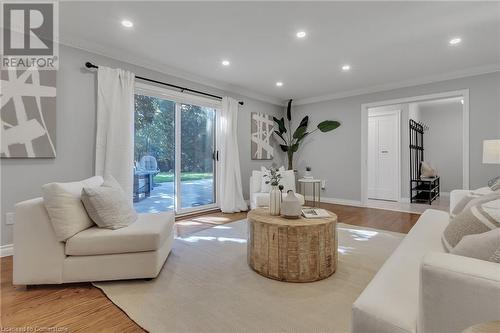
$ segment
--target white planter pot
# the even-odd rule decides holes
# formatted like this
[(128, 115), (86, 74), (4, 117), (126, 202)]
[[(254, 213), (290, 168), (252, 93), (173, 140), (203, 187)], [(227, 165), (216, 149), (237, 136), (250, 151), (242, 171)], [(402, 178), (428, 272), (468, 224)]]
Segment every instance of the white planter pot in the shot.
[(275, 216), (280, 215), (281, 203), (281, 192), (277, 186), (272, 186), (269, 195), (270, 200), (269, 204), (270, 214)]

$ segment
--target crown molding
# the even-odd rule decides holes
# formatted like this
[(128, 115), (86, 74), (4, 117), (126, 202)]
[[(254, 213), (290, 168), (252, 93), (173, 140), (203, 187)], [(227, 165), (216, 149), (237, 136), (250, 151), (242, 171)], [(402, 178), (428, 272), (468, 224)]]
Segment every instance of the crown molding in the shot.
[(438, 82), (486, 74), (497, 72), (500, 72), (500, 64), (492, 64), (490, 65), (482, 66), (438, 75), (430, 76), (409, 80), (373, 86), (365, 88), (346, 91), (329, 94), (313, 97), (294, 100), (294, 105), (302, 105), (309, 104), (356, 96), (403, 88)]
[(236, 85), (233, 85), (204, 77), (166, 65), (158, 65), (124, 52), (111, 52), (97, 43), (90, 42), (88, 43), (93, 44), (90, 48), (81, 46), (70, 42), (63, 41), (59, 41), (59, 44), (75, 49), (81, 50), (101, 56), (120, 61), (160, 73), (172, 76), (176, 78), (185, 80), (229, 93), (235, 94), (241, 97), (245, 97), (269, 103), (275, 105), (280, 106), (284, 106), (284, 101), (281, 99), (261, 94)]

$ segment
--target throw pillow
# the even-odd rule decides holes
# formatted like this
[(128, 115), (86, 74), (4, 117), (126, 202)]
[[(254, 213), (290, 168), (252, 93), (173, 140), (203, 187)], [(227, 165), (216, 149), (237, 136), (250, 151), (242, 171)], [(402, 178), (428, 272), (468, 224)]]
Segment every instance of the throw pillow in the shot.
[(82, 201), (90, 217), (100, 228), (115, 229), (126, 227), (137, 220), (137, 215), (130, 201), (121, 187), (114, 178), (110, 176), (101, 187), (84, 187), (82, 190)]
[(461, 241), (464, 236), (469, 235), (483, 233), (500, 227), (500, 195), (496, 195), (498, 196), (490, 201), (467, 208), (453, 219), (444, 230), (442, 237), (442, 241), (446, 249), (450, 251)]
[[(270, 175), (270, 170), (263, 166), (261, 168), (261, 176), (262, 174), (261, 183), (261, 192), (264, 193), (269, 193), (271, 188), (271, 185), (265, 183), (270, 180), (269, 179), (268, 175)], [(285, 171), (285, 169), (283, 166), (279, 168), (279, 171), (280, 173)]]
[(42, 194), (47, 211), (56, 236), (56, 240), (64, 241), (81, 231), (95, 225), (89, 217), (81, 201), (81, 192), (84, 187), (99, 187), (103, 182), (103, 177), (97, 176), (79, 182), (61, 183), (50, 183), (42, 186)]
[(286, 170), (281, 172), (282, 178), (280, 184), (284, 186), (283, 193), (285, 194), (290, 190), (292, 190), (295, 194), (296, 190), (295, 177), (295, 172), (292, 170)]
[(497, 176), (489, 181), (488, 184), (489, 188), (493, 191), (495, 191), (500, 190), (500, 176)]
[(450, 216), (451, 219), (455, 218), (454, 217), (462, 212), (468, 203), (475, 199), (480, 197), (480, 195), (475, 194), (471, 192), (468, 194), (459, 201), (452, 210)]
[(500, 253), (500, 228), (497, 228), (483, 233), (464, 236), (457, 245), (450, 252), (454, 254), (483, 260), (496, 262), (500, 262), (500, 256), (497, 255)]
[(422, 161), (421, 166), (421, 177), (428, 178), (432, 178), (437, 176), (437, 170), (433, 168), (432, 167), (430, 164), (424, 161)]

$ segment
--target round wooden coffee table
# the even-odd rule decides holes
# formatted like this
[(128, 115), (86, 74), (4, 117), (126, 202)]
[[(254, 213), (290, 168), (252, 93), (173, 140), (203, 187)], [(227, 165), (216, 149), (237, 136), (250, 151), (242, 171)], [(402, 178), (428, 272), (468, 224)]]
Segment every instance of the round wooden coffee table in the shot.
[(310, 282), (327, 278), (335, 272), (338, 259), (337, 252), (338, 241), (336, 224), (337, 216), (329, 211), (330, 217), (317, 219), (306, 219), (302, 217), (298, 219), (287, 219), (277, 216), (270, 216), (268, 208), (257, 208), (248, 213), (248, 227), (247, 258), (249, 266), (258, 273), (266, 277), (282, 281), (293, 282)]

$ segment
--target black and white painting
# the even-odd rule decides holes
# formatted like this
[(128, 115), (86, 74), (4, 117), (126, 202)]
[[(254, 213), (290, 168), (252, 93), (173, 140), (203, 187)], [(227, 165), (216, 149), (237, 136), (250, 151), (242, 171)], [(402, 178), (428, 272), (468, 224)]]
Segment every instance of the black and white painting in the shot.
[(273, 137), (274, 126), (274, 122), (271, 115), (260, 113), (251, 112), (251, 158), (255, 160), (269, 160), (273, 159), (274, 150), (272, 144), (271, 138)]
[(1, 158), (55, 158), (56, 154), (56, 70), (43, 70), (29, 69), (27, 70), (0, 70), (0, 82), (1, 150)]

